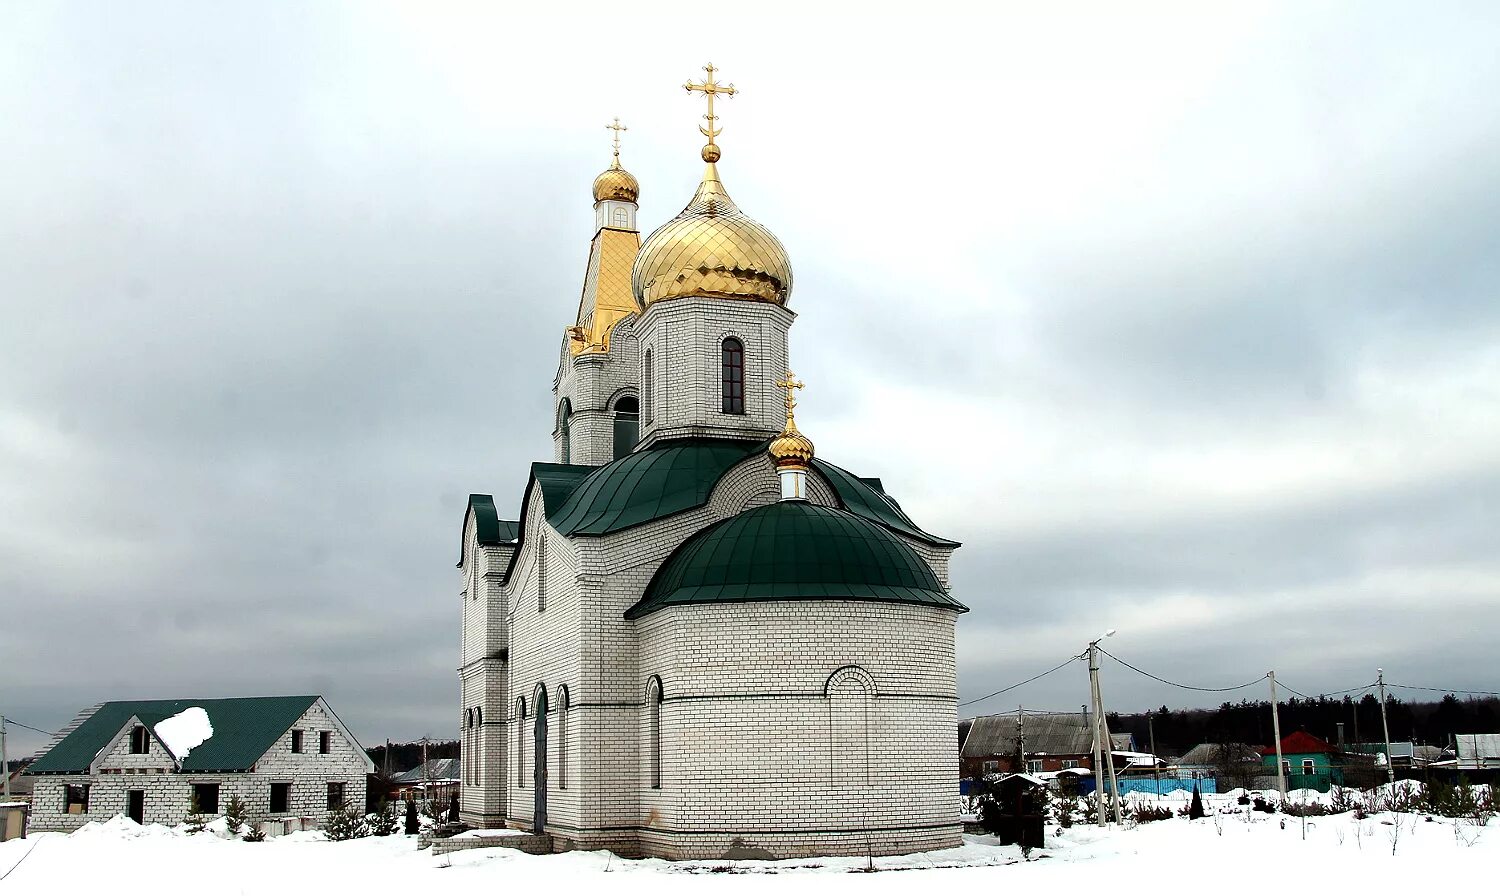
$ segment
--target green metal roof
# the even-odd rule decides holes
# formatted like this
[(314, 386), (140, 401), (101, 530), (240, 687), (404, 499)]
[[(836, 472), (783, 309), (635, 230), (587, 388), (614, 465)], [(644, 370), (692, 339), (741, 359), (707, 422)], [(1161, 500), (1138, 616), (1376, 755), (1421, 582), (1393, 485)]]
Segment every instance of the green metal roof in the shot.
[[(476, 539), (479, 544), (485, 545), (506, 544), (518, 538), (519, 522), (500, 520), (492, 496), (485, 494), (469, 494), (468, 509), (473, 513), (476, 521)], [(461, 541), (461, 555), (457, 566), (463, 566), (462, 545)]]
[(310, 696), (176, 700), (122, 701), (107, 702), (28, 768), (31, 774), (86, 773), (97, 755), (133, 716), (153, 730), (158, 723), (194, 706), (206, 710), (214, 735), (190, 751), (182, 766), (183, 772), (246, 771), (282, 736), (286, 733), (319, 697)]
[(601, 536), (702, 506), (721, 476), (760, 447), (757, 443), (724, 440), (688, 439), (671, 441), (623, 456), (588, 473), (571, 491), (564, 501), (556, 502), (543, 481), (548, 520), (560, 534)]
[(947, 594), (927, 564), (907, 544), (878, 525), (851, 512), (800, 501), (780, 501), (741, 513), (704, 529), (686, 541), (658, 568), (641, 601), (625, 613), (631, 620), (671, 605), (707, 603), (807, 599), (882, 601), (936, 606), (964, 612), (968, 609)]
[(476, 521), (476, 534), (478, 543), (487, 545), (508, 543), (516, 538), (519, 527), (519, 522), (500, 520), (492, 496), (481, 494), (470, 494), (469, 499), (469, 507), (474, 513)]
[(860, 478), (843, 469), (815, 457), (812, 466), (830, 482), (844, 508), (850, 512), (932, 545), (943, 547), (958, 547), (959, 543), (934, 536), (917, 527), (892, 499), (885, 495), (878, 479)]

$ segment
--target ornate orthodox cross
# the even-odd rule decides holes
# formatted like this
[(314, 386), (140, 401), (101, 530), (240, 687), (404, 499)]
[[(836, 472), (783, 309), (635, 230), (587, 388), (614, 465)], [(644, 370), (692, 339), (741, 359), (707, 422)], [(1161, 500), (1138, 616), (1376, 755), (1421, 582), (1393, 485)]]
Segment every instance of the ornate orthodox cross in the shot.
[(788, 419), (793, 418), (793, 410), (796, 405), (795, 390), (804, 388), (804, 383), (795, 379), (795, 375), (788, 370), (784, 379), (777, 381), (776, 386), (785, 390), (786, 394), (785, 401)]
[(628, 130), (628, 127), (621, 124), (619, 118), (615, 116), (613, 124), (606, 125), (606, 129), (614, 130), (613, 148), (614, 156), (617, 162), (618, 160), (621, 146), (620, 139), (621, 132)]
[(704, 66), (706, 77), (703, 83), (695, 84), (690, 80), (683, 85), (687, 92), (701, 92), (707, 96), (707, 114), (703, 116), (707, 123), (707, 127), (700, 125), (700, 132), (712, 143), (721, 130), (715, 127), (716, 117), (713, 110), (715, 94), (723, 94), (730, 97), (735, 95), (736, 89), (732, 83), (726, 85), (717, 83), (713, 75), (717, 69), (710, 63)]

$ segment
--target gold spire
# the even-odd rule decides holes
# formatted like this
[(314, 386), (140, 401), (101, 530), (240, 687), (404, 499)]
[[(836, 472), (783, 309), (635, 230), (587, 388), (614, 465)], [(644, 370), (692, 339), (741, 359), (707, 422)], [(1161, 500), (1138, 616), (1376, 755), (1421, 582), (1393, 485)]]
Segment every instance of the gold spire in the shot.
[(785, 390), (786, 422), (782, 432), (767, 448), (778, 469), (806, 469), (814, 456), (814, 445), (807, 437), (801, 434), (795, 423), (794, 410), (796, 405), (795, 390), (803, 388), (804, 384), (796, 378), (789, 370), (784, 378), (775, 382), (776, 386)]
[(598, 176), (593, 185), (593, 196), (596, 203), (608, 200), (638, 202), (639, 194), (639, 184), (635, 177), (623, 168), (620, 163), (620, 133), (629, 129), (620, 123), (619, 117), (615, 117), (613, 123), (604, 127), (615, 132), (613, 143), (613, 159), (609, 168)]
[(611, 167), (613, 169), (620, 169), (619, 157), (621, 144), (620, 139), (621, 132), (628, 130), (628, 127), (621, 124), (617, 115), (613, 120), (613, 123), (604, 127), (615, 132), (613, 140), (613, 161)]
[(702, 150), (703, 161), (712, 164), (722, 156), (714, 138), (723, 130), (716, 127), (717, 117), (714, 113), (714, 97), (720, 93), (732, 98), (737, 91), (733, 83), (725, 85), (717, 82), (714, 76), (716, 69), (710, 62), (703, 67), (706, 73), (705, 81), (695, 85), (690, 78), (683, 86), (687, 92), (702, 92), (707, 97), (707, 112), (703, 117), (708, 124), (699, 126), (700, 131), (709, 141)]

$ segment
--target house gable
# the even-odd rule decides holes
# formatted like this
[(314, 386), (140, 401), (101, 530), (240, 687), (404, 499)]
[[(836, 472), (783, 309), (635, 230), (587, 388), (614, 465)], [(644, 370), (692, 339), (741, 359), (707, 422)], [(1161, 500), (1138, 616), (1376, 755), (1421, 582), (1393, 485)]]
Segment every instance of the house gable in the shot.
[[(91, 774), (128, 771), (135, 773), (147, 772), (160, 773), (176, 770), (178, 763), (177, 759), (155, 733), (153, 726), (147, 724), (137, 716), (132, 715), (120, 728), (113, 738), (99, 752), (88, 769)], [(138, 726), (145, 728), (147, 752), (143, 754), (132, 752), (132, 732)]]

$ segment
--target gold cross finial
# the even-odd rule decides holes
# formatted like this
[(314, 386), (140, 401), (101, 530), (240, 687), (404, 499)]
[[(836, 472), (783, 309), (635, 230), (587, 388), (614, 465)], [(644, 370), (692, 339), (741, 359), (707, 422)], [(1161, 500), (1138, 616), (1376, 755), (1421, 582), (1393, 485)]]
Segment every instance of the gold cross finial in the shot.
[(719, 84), (713, 74), (718, 70), (710, 63), (703, 67), (706, 73), (706, 79), (701, 83), (695, 84), (689, 79), (684, 85), (685, 91), (704, 93), (707, 99), (707, 114), (703, 116), (708, 126), (699, 125), (700, 131), (710, 141), (704, 150), (705, 161), (714, 162), (720, 156), (714, 139), (722, 130), (716, 126), (717, 117), (714, 113), (714, 97), (720, 93), (732, 98), (737, 92), (733, 84)]
[(794, 409), (796, 405), (795, 390), (804, 388), (804, 383), (796, 379), (794, 374), (788, 369), (784, 378), (774, 384), (786, 391), (785, 402), (788, 420), (791, 421), (794, 417)]
[(613, 124), (606, 125), (606, 129), (612, 130), (615, 132), (613, 141), (614, 167), (619, 168), (620, 138), (621, 132), (628, 130), (628, 128), (620, 123), (620, 119), (616, 116), (613, 121)]

